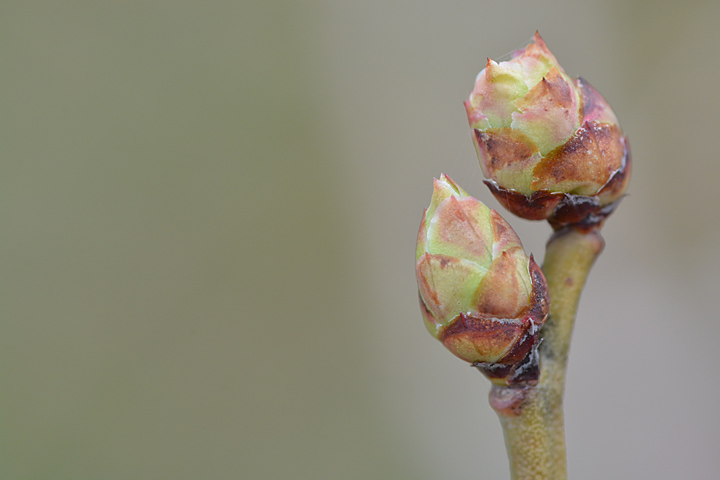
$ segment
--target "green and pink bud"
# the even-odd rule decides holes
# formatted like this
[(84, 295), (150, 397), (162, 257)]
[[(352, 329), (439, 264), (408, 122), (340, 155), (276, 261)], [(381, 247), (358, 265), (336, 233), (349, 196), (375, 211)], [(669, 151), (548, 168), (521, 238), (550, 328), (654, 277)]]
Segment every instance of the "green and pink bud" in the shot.
[(580, 228), (591, 228), (601, 223), (613, 210), (624, 194), (630, 175), (630, 154), (628, 141), (622, 133), (615, 115), (607, 103), (594, 88), (582, 79), (570, 79), (537, 32), (533, 42), (524, 49), (514, 52), (511, 60), (498, 63), (488, 59), (486, 66), (477, 77), (474, 88), (465, 104), (475, 146), (487, 184), (498, 200), (513, 213), (527, 219), (548, 219), (555, 229), (570, 225)]
[(424, 214), (418, 235), (416, 255), (416, 270), (421, 308), (428, 331), (455, 355), (479, 368), (496, 384), (510, 384), (537, 380), (537, 359), (536, 350), (538, 333), (548, 315), (549, 305), (546, 281), (539, 267), (532, 258), (527, 256), (516, 233), (499, 214), (468, 194), (447, 176), (441, 175), (440, 179), (435, 179), (432, 200)]

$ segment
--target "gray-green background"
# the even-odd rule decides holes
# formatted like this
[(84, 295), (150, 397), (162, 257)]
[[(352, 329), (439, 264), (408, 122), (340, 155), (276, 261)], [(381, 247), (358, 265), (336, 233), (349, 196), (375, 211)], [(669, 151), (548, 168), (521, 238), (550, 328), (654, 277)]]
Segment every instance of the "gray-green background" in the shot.
[[(482, 184), (462, 104), (487, 56), (498, 58), (525, 44), (537, 28), (568, 72), (588, 79), (612, 104), (632, 142), (635, 165), (630, 194), (603, 230), (608, 244), (591, 275), (581, 306), (571, 358), (566, 405), (570, 476), (577, 479), (716, 479), (720, 464), (720, 323), (718, 316), (720, 133), (720, 3), (713, 1), (497, 2), (330, 1), (242, 2), (138, 1), (7, 1), (0, 4), (1, 235), (0, 408), (0, 478), (37, 480), (158, 479), (508, 479), (506, 459), (498, 422), (486, 401), (488, 381), (449, 354), (423, 330), (417, 302), (413, 258), (416, 229), (431, 192), (431, 178), (445, 171), (477, 198), (498, 207)], [(509, 217), (530, 252), (541, 258), (550, 227)]]

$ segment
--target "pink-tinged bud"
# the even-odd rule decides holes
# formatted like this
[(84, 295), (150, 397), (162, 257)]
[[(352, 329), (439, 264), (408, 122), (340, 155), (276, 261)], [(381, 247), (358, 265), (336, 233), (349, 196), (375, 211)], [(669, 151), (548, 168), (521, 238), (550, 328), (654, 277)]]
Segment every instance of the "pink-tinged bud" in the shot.
[(478, 76), (474, 88), (465, 104), (469, 123), (473, 131), (473, 139), (487, 185), (502, 204), (518, 216), (531, 220), (548, 219), (555, 229), (570, 225), (580, 229), (591, 229), (600, 224), (614, 209), (624, 194), (630, 175), (630, 156), (629, 145), (611, 108), (595, 89), (582, 79), (570, 79), (537, 32), (533, 42), (524, 49), (514, 52), (510, 61), (497, 63), (490, 59)]
[(533, 381), (537, 379), (536, 345), (539, 331), (547, 317), (549, 305), (546, 281), (540, 269), (533, 259), (525, 254), (519, 238), (510, 226), (499, 214), (468, 194), (447, 176), (441, 175), (440, 179), (435, 179), (432, 199), (429, 207), (425, 210), (418, 235), (416, 255), (416, 270), (421, 308), (428, 331), (458, 357), (478, 367), (495, 383), (504, 384)]

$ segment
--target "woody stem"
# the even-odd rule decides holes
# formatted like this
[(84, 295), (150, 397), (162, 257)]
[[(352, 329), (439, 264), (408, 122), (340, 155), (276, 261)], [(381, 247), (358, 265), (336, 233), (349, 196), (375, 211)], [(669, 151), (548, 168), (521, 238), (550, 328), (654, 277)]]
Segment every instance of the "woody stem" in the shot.
[(490, 402), (500, 418), (504, 433), (513, 480), (567, 480), (566, 455), (563, 413), (563, 399), (567, 361), (574, 322), (580, 296), (591, 267), (603, 248), (604, 242), (599, 232), (581, 233), (570, 228), (566, 228), (555, 233), (548, 242), (543, 267), (550, 295), (550, 314), (541, 332), (540, 359), (540, 375), (537, 385), (529, 385), (509, 387), (494, 385), (490, 394)]

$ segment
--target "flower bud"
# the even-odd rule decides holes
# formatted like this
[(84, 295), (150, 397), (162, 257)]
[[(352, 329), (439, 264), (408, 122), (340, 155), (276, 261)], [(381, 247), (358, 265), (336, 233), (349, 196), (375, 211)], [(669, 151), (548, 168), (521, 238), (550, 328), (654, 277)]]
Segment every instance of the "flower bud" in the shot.
[(513, 53), (511, 60), (498, 63), (490, 59), (478, 76), (473, 90), (465, 104), (469, 123), (473, 131), (473, 140), (487, 184), (500, 203), (518, 216), (531, 220), (548, 219), (555, 229), (568, 225), (588, 229), (601, 224), (613, 210), (624, 194), (630, 176), (630, 158), (629, 145), (611, 108), (595, 89), (582, 79), (570, 79), (536, 31), (533, 44)]
[(497, 384), (509, 384), (537, 379), (537, 368), (535, 349), (539, 330), (547, 317), (549, 305), (546, 281), (540, 269), (533, 259), (525, 254), (519, 238), (510, 226), (499, 214), (468, 194), (447, 176), (441, 175), (440, 179), (435, 179), (432, 200), (424, 214), (418, 235), (416, 255), (416, 270), (421, 308), (428, 331), (458, 357), (476, 366)]

